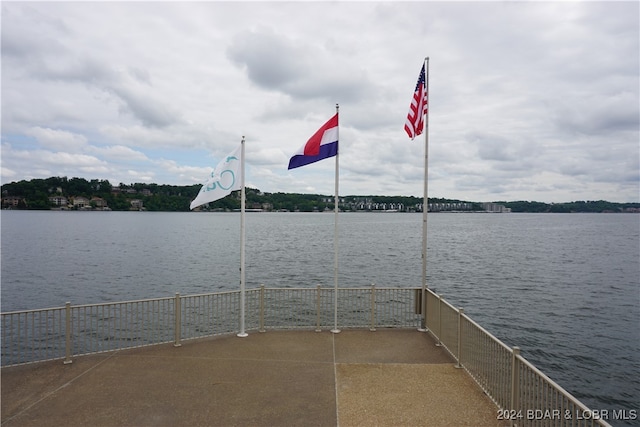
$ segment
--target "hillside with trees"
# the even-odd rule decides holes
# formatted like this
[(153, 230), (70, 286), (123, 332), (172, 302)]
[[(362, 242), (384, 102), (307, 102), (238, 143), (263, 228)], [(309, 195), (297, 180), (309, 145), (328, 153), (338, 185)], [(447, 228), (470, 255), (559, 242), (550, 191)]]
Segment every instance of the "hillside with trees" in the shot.
[[(2, 209), (43, 210), (102, 210), (123, 211), (134, 210), (157, 211), (189, 211), (189, 205), (200, 190), (201, 185), (181, 186), (139, 183), (113, 185), (107, 180), (59, 177), (25, 180), (1, 185)], [(272, 211), (293, 211), (308, 212), (333, 210), (334, 198), (330, 195), (291, 193), (264, 193), (257, 189), (246, 188), (246, 209)], [(540, 212), (559, 213), (582, 212), (640, 212), (640, 203), (615, 203), (602, 201), (577, 201), (555, 204), (531, 201), (503, 202), (492, 202), (513, 212)], [(422, 198), (411, 196), (378, 196), (374, 195), (360, 196), (340, 196), (339, 206), (342, 211), (390, 211), (413, 212), (422, 210)], [(455, 211), (482, 212), (487, 207), (483, 203), (441, 198), (429, 198), (429, 211)], [(228, 211), (240, 209), (239, 190), (226, 197), (199, 208), (208, 211)]]

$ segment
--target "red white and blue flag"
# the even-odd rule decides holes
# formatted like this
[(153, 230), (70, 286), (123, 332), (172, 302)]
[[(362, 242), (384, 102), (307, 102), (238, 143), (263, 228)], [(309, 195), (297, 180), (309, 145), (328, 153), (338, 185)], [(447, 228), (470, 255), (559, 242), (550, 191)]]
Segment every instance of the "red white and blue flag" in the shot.
[(425, 65), (423, 64), (414, 92), (409, 111), (404, 128), (409, 137), (413, 140), (418, 135), (422, 134), (424, 127), (424, 117), (428, 110), (427, 97), (427, 91), (425, 85)]
[(288, 169), (292, 169), (310, 164), (326, 158), (332, 157), (338, 155), (338, 112), (333, 117), (322, 126), (301, 148), (297, 150), (291, 158), (289, 164)]

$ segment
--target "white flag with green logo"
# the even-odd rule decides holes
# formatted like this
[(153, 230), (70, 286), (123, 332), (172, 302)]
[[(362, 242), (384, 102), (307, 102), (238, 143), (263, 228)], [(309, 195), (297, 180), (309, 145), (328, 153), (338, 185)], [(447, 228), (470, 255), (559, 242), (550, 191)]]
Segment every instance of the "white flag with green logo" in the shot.
[(243, 145), (241, 145), (222, 160), (215, 168), (208, 179), (204, 182), (202, 187), (196, 198), (190, 203), (190, 210), (203, 204), (211, 202), (222, 198), (228, 195), (233, 191), (241, 189), (242, 185), (241, 151)]

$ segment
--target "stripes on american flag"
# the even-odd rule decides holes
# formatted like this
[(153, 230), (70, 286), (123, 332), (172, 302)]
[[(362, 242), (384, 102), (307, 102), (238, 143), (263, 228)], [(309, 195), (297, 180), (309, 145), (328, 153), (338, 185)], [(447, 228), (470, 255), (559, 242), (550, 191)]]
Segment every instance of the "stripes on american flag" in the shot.
[(425, 66), (424, 62), (418, 79), (411, 103), (409, 113), (408, 113), (404, 128), (409, 137), (413, 140), (418, 135), (422, 134), (424, 127), (424, 117), (427, 112), (427, 93), (425, 85)]

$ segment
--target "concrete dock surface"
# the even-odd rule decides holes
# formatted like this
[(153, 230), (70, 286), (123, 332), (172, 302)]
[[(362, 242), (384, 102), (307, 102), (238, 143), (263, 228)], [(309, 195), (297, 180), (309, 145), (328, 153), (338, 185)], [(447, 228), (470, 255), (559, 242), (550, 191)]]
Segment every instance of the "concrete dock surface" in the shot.
[(377, 426), (493, 427), (505, 425), (497, 419), (497, 408), (463, 369), (456, 369), (455, 364), (445, 350), (437, 346), (429, 334), (410, 329), (346, 330), (339, 333), (306, 331), (281, 331), (253, 332), (243, 339), (233, 335), (186, 341), (179, 347), (165, 344), (78, 357), (66, 365), (60, 360), (1, 368), (1, 427), (36, 426)]

